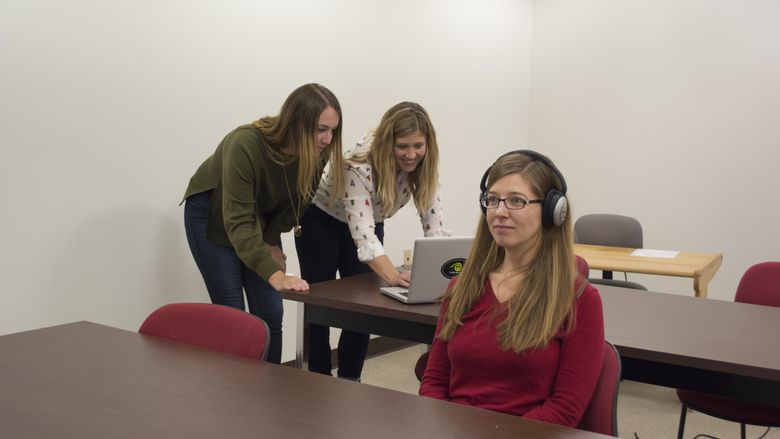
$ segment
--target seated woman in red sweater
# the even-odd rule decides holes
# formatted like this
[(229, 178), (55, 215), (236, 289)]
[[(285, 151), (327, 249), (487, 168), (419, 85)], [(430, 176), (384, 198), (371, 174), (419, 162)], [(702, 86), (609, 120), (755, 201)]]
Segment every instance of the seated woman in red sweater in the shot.
[(591, 398), (601, 369), (604, 332), (601, 300), (597, 290), (576, 272), (571, 221), (567, 214), (566, 185), (563, 177), (547, 157), (532, 151), (514, 151), (500, 157), (484, 174), (481, 184), (481, 204), (483, 212), (469, 258), (460, 276), (450, 286), (445, 296), (434, 340), (420, 389), (422, 395), (572, 427), (578, 424)]

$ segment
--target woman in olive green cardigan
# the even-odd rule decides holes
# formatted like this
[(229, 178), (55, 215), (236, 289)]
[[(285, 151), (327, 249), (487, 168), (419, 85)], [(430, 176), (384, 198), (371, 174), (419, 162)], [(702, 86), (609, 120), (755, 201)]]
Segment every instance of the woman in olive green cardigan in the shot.
[(341, 130), (342, 115), (338, 100), (327, 88), (318, 84), (306, 84), (293, 91), (283, 105), (279, 115), (264, 117), (251, 124), (239, 127), (227, 134), (214, 153), (198, 169), (191, 179), (185, 194), (185, 228), (189, 245), (213, 303), (244, 309), (244, 294), (251, 313), (263, 319), (270, 326), (271, 338), (267, 360), (278, 363), (281, 359), (282, 302), (277, 290), (307, 291), (309, 287), (305, 280), (286, 274), (286, 257), (281, 248), (281, 233), (300, 230), (300, 218), (316, 189), (324, 166), (330, 158), (340, 170), (342, 155)]

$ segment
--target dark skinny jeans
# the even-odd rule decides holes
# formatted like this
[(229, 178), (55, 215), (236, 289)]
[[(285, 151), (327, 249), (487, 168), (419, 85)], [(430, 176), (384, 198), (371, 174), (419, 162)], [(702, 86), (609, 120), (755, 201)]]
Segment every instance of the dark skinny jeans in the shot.
[[(301, 221), (302, 235), (295, 240), (302, 276), (307, 282), (312, 283), (335, 279), (337, 270), (342, 278), (373, 271), (368, 265), (359, 261), (357, 257), (357, 249), (352, 238), (347, 224), (329, 215), (314, 205), (310, 205)], [(346, 330), (342, 330), (338, 344), (338, 377), (356, 380), (360, 378), (369, 342), (369, 334)], [(329, 327), (325, 326), (309, 324), (309, 371), (330, 375), (332, 370), (331, 349), (329, 338)], [(383, 223), (376, 223), (375, 233), (382, 243), (384, 235)]]
[(212, 303), (229, 306), (245, 311), (244, 293), (250, 313), (261, 318), (268, 324), (270, 331), (270, 344), (266, 361), (280, 364), (282, 347), (282, 325), (283, 309), (281, 296), (275, 289), (241, 261), (233, 248), (220, 245), (207, 241), (206, 230), (209, 201), (213, 190), (188, 196), (185, 205), (184, 220), (187, 239), (192, 254), (205, 282)]

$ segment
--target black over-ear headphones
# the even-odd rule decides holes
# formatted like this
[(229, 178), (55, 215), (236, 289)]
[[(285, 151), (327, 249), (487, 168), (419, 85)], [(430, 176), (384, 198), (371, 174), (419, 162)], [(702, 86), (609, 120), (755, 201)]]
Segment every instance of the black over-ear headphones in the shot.
[[(485, 172), (480, 183), (480, 200), (486, 196), (488, 189), (486, 185), (490, 171), (497, 161), (506, 156), (514, 154), (521, 154), (529, 156), (535, 161), (539, 161), (543, 163), (553, 171), (557, 176), (561, 184), (561, 191), (554, 188), (549, 190), (544, 198), (542, 206), (542, 223), (544, 227), (558, 226), (562, 225), (566, 217), (568, 210), (568, 203), (565, 195), (567, 191), (567, 187), (564, 177), (549, 158), (537, 152), (530, 150), (515, 150), (502, 155)], [(479, 203), (484, 216), (486, 213), (487, 209)]]

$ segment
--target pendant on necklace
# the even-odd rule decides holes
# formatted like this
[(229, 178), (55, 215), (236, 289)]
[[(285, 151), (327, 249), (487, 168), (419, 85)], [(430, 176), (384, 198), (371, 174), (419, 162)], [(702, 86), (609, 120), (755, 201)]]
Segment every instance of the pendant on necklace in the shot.
[(294, 232), (294, 236), (297, 237), (301, 237), (302, 235), (302, 228), (300, 225), (296, 225), (293, 230)]

